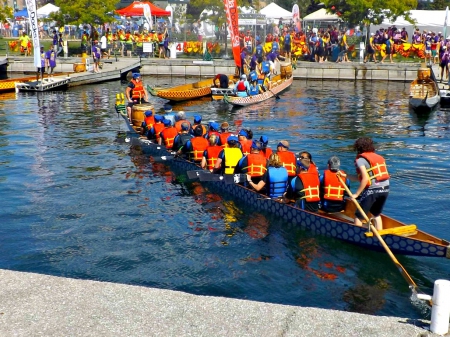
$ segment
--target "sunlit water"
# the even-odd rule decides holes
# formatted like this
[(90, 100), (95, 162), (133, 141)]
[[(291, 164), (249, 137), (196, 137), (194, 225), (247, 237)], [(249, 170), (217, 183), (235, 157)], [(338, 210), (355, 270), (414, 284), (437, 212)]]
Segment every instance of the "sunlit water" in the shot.
[[(231, 297), (276, 303), (347, 310), (384, 315), (427, 317), (428, 313), (411, 303), (407, 285), (386, 254), (366, 250), (331, 238), (316, 236), (262, 212), (256, 212), (232, 197), (188, 180), (185, 174), (163, 163), (150, 163), (148, 156), (126, 142), (125, 126), (113, 109), (116, 92), (124, 90), (124, 84), (112, 82), (94, 86), (75, 87), (65, 92), (37, 94), (0, 94), (0, 187), (1, 191), (0, 226), (0, 268), (86, 279), (124, 283), (184, 291), (196, 294)], [(420, 118), (408, 109), (407, 98), (408, 84), (380, 82), (344, 82), (294, 81), (292, 88), (275, 99), (253, 107), (234, 110), (219, 102), (212, 102), (208, 99), (176, 104), (173, 109), (186, 111), (189, 118), (200, 112), (205, 120), (229, 121), (233, 128), (250, 127), (258, 138), (262, 134), (269, 136), (272, 149), (280, 139), (289, 139), (292, 151), (309, 150), (320, 169), (324, 169), (329, 155), (339, 155), (344, 170), (354, 174), (352, 144), (357, 137), (365, 135), (375, 138), (380, 153), (386, 157), (391, 175), (391, 193), (384, 213), (405, 222), (418, 224), (421, 229), (449, 240), (448, 216), (450, 112), (440, 109)], [(430, 293), (435, 279), (450, 279), (450, 261), (443, 259), (399, 257), (400, 261), (423, 291)], [(145, 82), (156, 86), (186, 81), (181, 79), (144, 78)], [(160, 111), (164, 100), (153, 99), (156, 109)]]

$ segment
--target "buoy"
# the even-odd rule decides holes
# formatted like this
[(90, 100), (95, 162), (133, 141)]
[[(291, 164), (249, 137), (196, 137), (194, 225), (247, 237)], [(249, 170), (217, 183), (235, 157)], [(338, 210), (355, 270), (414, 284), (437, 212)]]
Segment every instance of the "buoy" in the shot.
[(449, 330), (450, 306), (450, 281), (441, 279), (435, 281), (432, 300), (433, 305), (432, 308), (431, 319), (431, 323), (430, 328), (431, 332), (442, 335), (446, 334)]

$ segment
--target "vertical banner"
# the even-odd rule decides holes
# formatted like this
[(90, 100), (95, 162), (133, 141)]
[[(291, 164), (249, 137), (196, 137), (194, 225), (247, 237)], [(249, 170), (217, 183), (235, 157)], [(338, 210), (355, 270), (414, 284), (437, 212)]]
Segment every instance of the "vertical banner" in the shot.
[(292, 9), (292, 13), (294, 25), (295, 27), (295, 31), (298, 32), (301, 30), (300, 13), (299, 6), (296, 4), (294, 4)]
[(152, 25), (151, 10), (149, 5), (148, 4), (144, 4), (143, 7), (143, 13), (145, 18), (149, 25), (150, 30), (153, 30)]
[(448, 14), (449, 8), (448, 6), (446, 7), (445, 18), (443, 30), (443, 36), (445, 40), (447, 37), (447, 30)]
[(170, 12), (171, 14), (169, 18), (170, 23), (170, 27), (172, 27), (173, 23), (173, 8), (169, 5), (167, 5), (165, 9), (165, 10)]
[(240, 49), (239, 35), (238, 18), (238, 10), (236, 0), (224, 0), (225, 11), (226, 13), (228, 30), (230, 34), (232, 48), (234, 60), (237, 67), (241, 68)]
[(28, 17), (32, 42), (34, 51), (33, 50), (34, 58), (34, 63), (35, 67), (41, 67), (40, 43), (39, 40), (39, 30), (37, 16), (36, 0), (26, 0), (26, 4), (28, 12)]

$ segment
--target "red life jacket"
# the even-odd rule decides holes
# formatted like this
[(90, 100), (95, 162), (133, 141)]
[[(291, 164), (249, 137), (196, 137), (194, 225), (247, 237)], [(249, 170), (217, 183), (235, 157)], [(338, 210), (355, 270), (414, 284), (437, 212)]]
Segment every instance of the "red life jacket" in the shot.
[(296, 176), (302, 181), (303, 185), (303, 190), (300, 191), (304, 193), (304, 196), (300, 198), (305, 200), (307, 202), (316, 202), (320, 201), (319, 187), (320, 185), (319, 177), (317, 174), (313, 173), (305, 172), (300, 173)]
[(220, 146), (221, 145), (223, 146), (227, 144), (227, 141), (228, 137), (232, 135), (232, 133), (230, 132), (224, 132), (219, 135), (220, 142)]
[(206, 148), (207, 162), (207, 168), (210, 170), (214, 169), (216, 163), (218, 158), (219, 153), (221, 152), (223, 148), (220, 146), (214, 145), (216, 146), (209, 146)]
[(165, 127), (163, 123), (155, 123), (153, 126), (153, 128), (156, 140), (159, 141), (160, 137), (160, 133), (163, 131)]
[(184, 123), (185, 123), (189, 124), (189, 128), (191, 128), (191, 124), (188, 120), (182, 119), (184, 120), (178, 120), (177, 123), (176, 121), (174, 126), (179, 134), (182, 130), (181, 124)]
[(297, 163), (296, 157), (294, 153), (289, 151), (277, 151), (280, 160), (283, 164), (283, 166), (287, 169), (289, 178), (290, 177), (292, 177), (296, 175), (296, 161)]
[(155, 123), (154, 116), (147, 116), (149, 117), (145, 117), (144, 121), (146, 126), (147, 126), (148, 129), (151, 129)]
[(216, 137), (220, 137), (220, 136), (219, 132), (215, 131), (210, 131), (212, 130), (208, 131), (207, 136), (208, 140), (211, 136), (212, 135), (216, 135)]
[[(365, 152), (357, 155), (355, 162), (356, 167), (356, 160), (362, 157), (369, 162), (370, 168), (366, 170), (365, 174), (367, 174), (369, 179), (368, 184), (365, 186), (367, 187), (372, 185), (372, 179), (376, 182), (381, 182), (389, 179), (390, 177), (388, 173), (387, 168), (385, 161), (383, 157), (373, 152)], [(359, 172), (359, 168), (357, 166), (357, 171), (360, 182), (364, 173)]]
[[(323, 189), (324, 193), (323, 198), (329, 200), (342, 201), (344, 196), (345, 189), (343, 185), (339, 180), (337, 176), (337, 172), (334, 172), (330, 170), (325, 170), (323, 178)], [(340, 170), (341, 175), (345, 177), (345, 172)]]
[(243, 171), (252, 177), (260, 177), (266, 172), (267, 168), (267, 159), (259, 154), (256, 154), (252, 153), (247, 155), (247, 166), (242, 168)]
[(242, 147), (242, 151), (243, 155), (248, 155), (250, 153), (252, 142), (253, 141), (248, 139), (246, 140), (238, 141), (241, 143)]
[(164, 141), (164, 143), (167, 149), (172, 149), (175, 137), (178, 135), (177, 129), (174, 127), (166, 127), (161, 133), (161, 135)]
[(145, 93), (143, 85), (141, 81), (137, 82), (136, 80), (132, 79), (131, 82), (132, 83), (134, 84), (134, 88), (132, 90), (132, 99), (135, 100), (139, 100), (145, 97)]
[(191, 139), (192, 149), (190, 157), (191, 160), (196, 161), (198, 162), (202, 160), (204, 151), (206, 150), (209, 145), (209, 143), (206, 139), (201, 136), (199, 136)]
[(312, 162), (310, 162), (310, 166), (308, 168), (307, 172), (310, 173), (314, 173), (318, 175), (319, 175), (319, 173), (316, 165)]
[(237, 90), (241, 92), (242, 92), (246, 91), (246, 87), (244, 81), (241, 80), (241, 82), (240, 80), (237, 86)]
[(261, 152), (260, 150), (260, 154), (266, 158), (267, 159), (269, 159), (270, 156), (273, 152), (271, 148), (264, 148)]

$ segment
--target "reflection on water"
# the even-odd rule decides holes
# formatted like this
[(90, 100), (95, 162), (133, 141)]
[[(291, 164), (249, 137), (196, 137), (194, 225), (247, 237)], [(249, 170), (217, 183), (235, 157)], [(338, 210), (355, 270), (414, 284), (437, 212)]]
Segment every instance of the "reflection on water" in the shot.
[[(423, 317), (424, 313), (410, 302), (408, 287), (386, 254), (373, 252), (329, 238), (312, 235), (265, 212), (260, 212), (217, 190), (211, 185), (188, 181), (187, 176), (166, 162), (161, 162), (126, 142), (125, 126), (113, 109), (116, 92), (124, 89), (124, 84), (114, 83), (73, 88), (65, 92), (37, 94), (3, 94), (0, 100), (0, 184), (4, 197), (0, 211), (0, 267), (63, 276), (134, 284), (185, 291), (196, 294), (233, 297), (268, 302), (338, 309), (385, 315)], [(420, 117), (409, 110), (407, 98), (408, 84), (379, 82), (325, 81), (295, 81), (291, 89), (281, 94), (281, 100), (268, 100), (262, 104), (239, 109), (205, 99), (174, 104), (174, 110), (184, 110), (189, 118), (200, 112), (204, 121), (229, 121), (232, 129), (251, 128), (256, 137), (266, 134), (273, 149), (280, 139), (288, 139), (293, 151), (309, 150), (320, 170), (324, 169), (329, 155), (339, 155), (344, 170), (353, 174), (353, 141), (362, 135), (373, 137), (379, 150), (386, 158), (392, 178), (392, 186), (385, 212), (407, 223), (414, 223), (434, 235), (449, 239), (445, 220), (449, 178), (449, 111), (440, 109)], [(400, 257), (401, 262), (421, 288), (430, 293), (434, 279), (450, 277), (448, 262), (435, 259)], [(167, 85), (168, 78), (144, 78), (145, 82), (156, 87)], [(164, 100), (153, 97), (154, 108), (161, 113)]]

